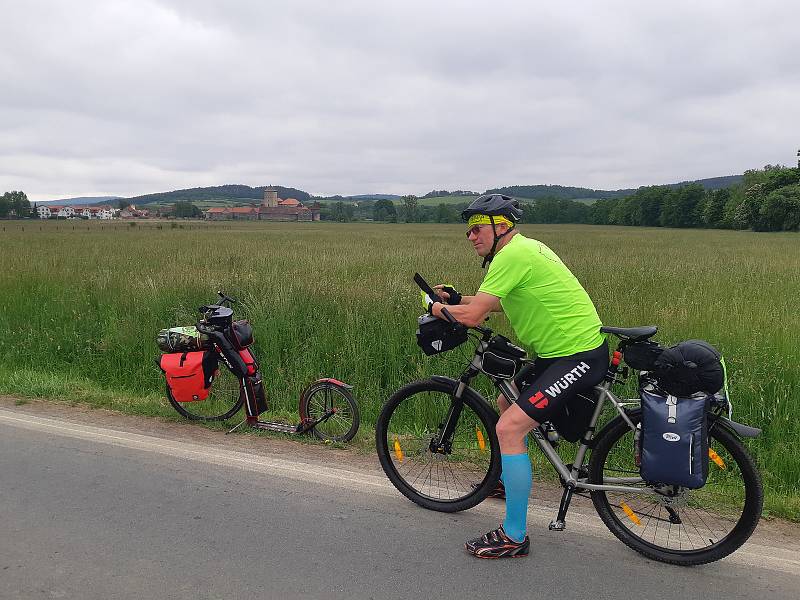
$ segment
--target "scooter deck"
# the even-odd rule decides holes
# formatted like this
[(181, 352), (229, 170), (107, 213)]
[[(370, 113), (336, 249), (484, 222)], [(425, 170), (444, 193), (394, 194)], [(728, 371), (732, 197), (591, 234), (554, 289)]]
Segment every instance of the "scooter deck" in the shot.
[(283, 423), (262, 421), (257, 421), (249, 425), (252, 427), (258, 429), (287, 433), (299, 433), (303, 428), (299, 425), (292, 425)]

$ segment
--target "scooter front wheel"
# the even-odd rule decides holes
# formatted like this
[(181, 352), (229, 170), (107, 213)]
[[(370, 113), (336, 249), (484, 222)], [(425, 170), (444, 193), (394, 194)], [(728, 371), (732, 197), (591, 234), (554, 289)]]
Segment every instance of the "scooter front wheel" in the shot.
[(318, 380), (305, 389), (301, 397), (299, 411), (301, 419), (305, 422), (320, 420), (310, 431), (316, 437), (322, 440), (337, 442), (345, 442), (351, 440), (355, 435), (360, 425), (360, 413), (349, 387), (342, 383), (331, 380)]

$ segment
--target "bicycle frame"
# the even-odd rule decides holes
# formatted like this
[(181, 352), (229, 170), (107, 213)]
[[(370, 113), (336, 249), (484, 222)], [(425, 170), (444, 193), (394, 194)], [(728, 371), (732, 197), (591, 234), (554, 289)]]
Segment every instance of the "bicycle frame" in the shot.
[[(532, 435), (534, 441), (561, 478), (564, 490), (557, 518), (549, 524), (550, 530), (563, 530), (565, 526), (565, 518), (572, 497), (575, 491), (608, 491), (652, 495), (661, 495), (652, 487), (637, 487), (633, 484), (643, 483), (642, 477), (624, 477), (604, 478), (603, 484), (589, 483), (587, 477), (580, 477), (581, 470), (584, 466), (587, 452), (591, 446), (597, 424), (607, 402), (611, 403), (622, 418), (632, 430), (637, 429), (624, 409), (625, 403), (612, 392), (610, 388), (617, 380), (621, 355), (620, 351), (615, 351), (608, 370), (602, 383), (595, 386), (596, 406), (587, 429), (578, 448), (575, 459), (570, 469), (564, 462), (544, 435)], [(438, 453), (446, 453), (450, 450), (449, 443), (462, 409), (462, 404), (459, 400), (473, 379), (482, 373), (480, 356), (486, 347), (486, 340), (491, 333), (484, 329), (484, 339), (479, 343), (474, 356), (466, 370), (462, 374), (453, 393), (453, 402), (440, 435), (431, 440), (430, 451)], [(519, 392), (511, 379), (498, 378), (487, 374), (497, 389), (510, 403), (516, 403), (519, 398)], [(474, 388), (470, 388), (474, 392), (480, 396)]]

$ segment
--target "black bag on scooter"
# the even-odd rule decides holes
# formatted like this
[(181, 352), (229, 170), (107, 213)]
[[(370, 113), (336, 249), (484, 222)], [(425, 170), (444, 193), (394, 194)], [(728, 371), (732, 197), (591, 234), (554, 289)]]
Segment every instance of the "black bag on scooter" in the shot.
[(686, 398), (662, 393), (657, 387), (647, 384), (640, 391), (642, 416), (640, 442), (640, 474), (646, 482), (680, 486), (691, 489), (701, 488), (705, 484), (708, 474), (709, 444), (707, 415), (712, 397), (703, 392)]

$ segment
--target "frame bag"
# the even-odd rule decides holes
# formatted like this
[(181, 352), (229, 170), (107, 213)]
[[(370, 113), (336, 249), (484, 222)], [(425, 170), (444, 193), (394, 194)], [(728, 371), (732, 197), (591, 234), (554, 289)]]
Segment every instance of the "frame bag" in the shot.
[(701, 488), (705, 484), (708, 474), (709, 446), (707, 414), (710, 404), (710, 395), (700, 394), (689, 397), (679, 397), (661, 394), (654, 386), (647, 385), (640, 390), (642, 415), (640, 445), (640, 472), (643, 479), (648, 482), (679, 486), (691, 489)]
[(218, 358), (215, 351), (198, 351), (196, 352), (170, 353), (162, 355), (159, 362), (160, 367), (164, 373), (169, 391), (176, 402), (183, 402), (202, 401), (208, 397), (211, 386), (218, 371)]
[(578, 393), (575, 397), (570, 400), (563, 406), (561, 410), (552, 416), (550, 420), (556, 430), (563, 438), (569, 442), (576, 442), (583, 437), (588, 428), (596, 406), (595, 400), (589, 394)]
[(481, 370), (489, 376), (504, 379), (510, 379), (514, 377), (518, 371), (522, 361), (526, 356), (526, 351), (510, 342), (507, 338), (501, 335), (496, 335), (487, 344), (481, 355)]

